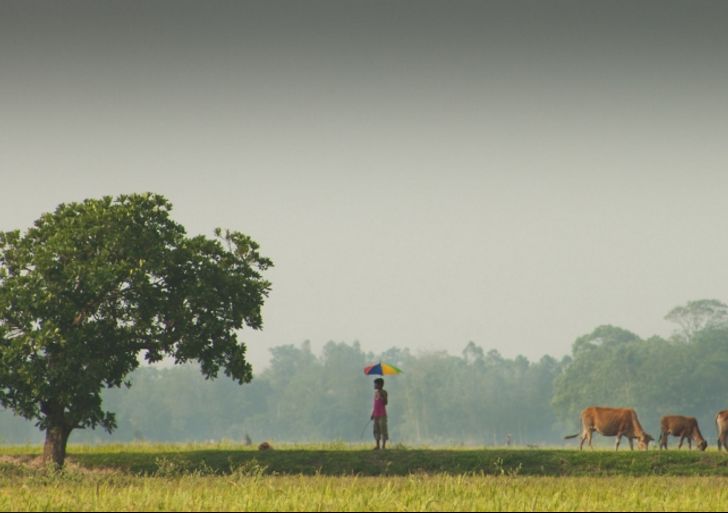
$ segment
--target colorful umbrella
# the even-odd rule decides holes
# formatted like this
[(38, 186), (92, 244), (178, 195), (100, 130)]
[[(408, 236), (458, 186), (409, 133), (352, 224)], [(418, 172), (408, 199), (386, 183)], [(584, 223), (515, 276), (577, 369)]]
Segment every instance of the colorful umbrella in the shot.
[(392, 365), (380, 362), (376, 364), (365, 368), (364, 371), (365, 375), (378, 375), (382, 376), (387, 375), (396, 375), (401, 373), (402, 371), (396, 367)]

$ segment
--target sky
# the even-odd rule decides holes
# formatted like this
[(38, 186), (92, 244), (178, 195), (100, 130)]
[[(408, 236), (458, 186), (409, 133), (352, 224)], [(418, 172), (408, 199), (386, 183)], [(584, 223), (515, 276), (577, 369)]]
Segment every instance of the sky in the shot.
[(61, 202), (150, 190), (164, 195), (175, 205), (174, 216), (192, 234), (209, 234), (218, 226), (249, 233), (276, 264), (267, 274), (274, 286), (263, 311), (264, 331), (242, 331), (254, 367), (265, 368), (271, 347), (310, 340), (316, 350), (328, 341), (357, 341), (375, 354), (393, 346), (458, 354), (470, 340), (508, 356), (567, 355), (575, 338), (602, 324), (616, 324), (644, 336), (672, 333), (664, 315), (675, 306), (703, 297), (728, 300), (728, 154), (725, 141), (728, 128), (728, 2), (457, 1), (153, 2), (3, 1), (0, 5), (0, 231), (25, 227)]

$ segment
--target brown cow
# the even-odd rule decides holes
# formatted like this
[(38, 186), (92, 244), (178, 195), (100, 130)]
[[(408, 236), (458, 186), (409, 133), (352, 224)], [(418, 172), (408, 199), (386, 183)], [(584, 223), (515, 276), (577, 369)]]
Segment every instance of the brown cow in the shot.
[(668, 439), (669, 435), (680, 437), (678, 449), (682, 448), (684, 441), (687, 440), (690, 449), (692, 449), (692, 440), (697, 441), (699, 450), (704, 451), (707, 446), (707, 442), (703, 437), (699, 429), (697, 421), (694, 417), (676, 416), (663, 416), (660, 422), (660, 449), (667, 449)]
[[(650, 441), (655, 440), (652, 436), (646, 433), (641, 426), (636, 413), (633, 409), (621, 408), (590, 407), (581, 411), (581, 420), (582, 426), (580, 450), (583, 450), (584, 441), (589, 440), (589, 447), (592, 448), (592, 437), (594, 430), (605, 436), (616, 436), (616, 450), (619, 449), (622, 437), (627, 437), (632, 451), (634, 448), (633, 441), (636, 437), (639, 441), (639, 448), (647, 450)], [(564, 437), (570, 439), (577, 438), (579, 434)]]
[(728, 452), (728, 410), (725, 410), (718, 413), (715, 419), (717, 428), (718, 438), (718, 442), (717, 442), (719, 452), (723, 447)]

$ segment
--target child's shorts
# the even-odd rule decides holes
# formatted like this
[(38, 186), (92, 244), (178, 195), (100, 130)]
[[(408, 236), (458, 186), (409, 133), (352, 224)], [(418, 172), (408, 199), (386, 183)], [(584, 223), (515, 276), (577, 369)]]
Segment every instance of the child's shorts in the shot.
[(373, 426), (374, 436), (375, 440), (382, 440), (387, 441), (389, 440), (388, 431), (388, 426), (387, 417), (386, 416), (382, 417), (375, 417), (373, 421)]

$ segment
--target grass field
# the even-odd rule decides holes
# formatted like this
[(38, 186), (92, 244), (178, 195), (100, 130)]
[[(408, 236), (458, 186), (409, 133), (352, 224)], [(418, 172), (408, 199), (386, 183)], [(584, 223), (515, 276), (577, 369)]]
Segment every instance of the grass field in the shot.
[(58, 474), (37, 464), (38, 447), (0, 447), (0, 510), (129, 510), (295, 510), (336, 511), (381, 510), (405, 511), (458, 510), (528, 511), (533, 510), (573, 511), (578, 510), (667, 510), (720, 511), (728, 508), (728, 455), (715, 452), (632, 452), (557, 450), (490, 450), (397, 449), (379, 454), (359, 447), (331, 446), (286, 447), (263, 453), (234, 445), (124, 445), (91, 447), (71, 446), (67, 469)]

